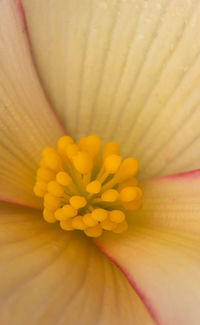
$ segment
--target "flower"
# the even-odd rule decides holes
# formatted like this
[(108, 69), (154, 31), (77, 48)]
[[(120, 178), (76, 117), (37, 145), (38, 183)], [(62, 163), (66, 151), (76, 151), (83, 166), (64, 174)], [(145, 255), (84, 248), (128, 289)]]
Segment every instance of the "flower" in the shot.
[[(1, 242), (0, 253), (0, 320), (2, 324), (57, 324), (113, 324), (131, 324), (195, 325), (199, 323), (199, 288), (200, 266), (199, 254), (200, 180), (199, 161), (200, 152), (199, 131), (199, 23), (200, 6), (197, 0), (184, 2), (180, 0), (132, 1), (103, 0), (47, 1), (23, 0), (28, 26), (28, 30), (20, 0), (0, 0), (0, 98), (1, 120), (0, 155), (0, 195), (1, 201), (0, 238)], [(41, 200), (34, 195), (33, 188), (41, 152), (45, 146), (55, 147), (58, 139), (66, 133), (44, 93), (41, 83), (70, 135), (77, 139), (83, 136), (96, 133), (104, 141), (118, 141), (124, 155), (137, 157), (140, 167), (139, 177), (144, 194), (143, 208), (134, 214), (126, 233), (120, 235), (108, 233), (93, 240), (78, 232), (69, 233), (44, 221), (41, 214)]]

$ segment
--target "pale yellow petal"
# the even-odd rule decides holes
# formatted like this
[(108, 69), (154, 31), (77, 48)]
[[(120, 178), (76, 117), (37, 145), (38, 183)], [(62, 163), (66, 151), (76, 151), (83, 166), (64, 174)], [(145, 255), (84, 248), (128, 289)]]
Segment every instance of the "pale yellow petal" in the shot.
[(19, 325), (75, 325), (79, 324), (86, 325), (109, 325), (114, 324), (119, 325), (123, 324), (130, 325), (154, 325), (152, 319), (142, 302), (133, 290), (126, 279), (116, 267), (97, 250), (92, 241), (78, 232), (71, 234), (62, 230), (56, 225), (50, 225), (43, 221), (39, 212), (24, 208), (0, 204), (1, 210), (0, 227), (0, 324)]
[(28, 37), (28, 33), (26, 25), (22, 6), (18, 0), (1, 0), (0, 5), (0, 109), (0, 199), (18, 203), (37, 207), (39, 204), (35, 198), (32, 191), (37, 164), (40, 158), (40, 153), (43, 147), (49, 145), (54, 145), (58, 137), (63, 133), (63, 129), (48, 101), (42, 88), (37, 74), (34, 65)]
[(122, 153), (135, 156), (140, 162), (140, 178), (146, 178), (150, 176), (161, 175), (198, 168), (200, 159), (200, 130), (199, 126), (200, 114), (199, 102), (200, 98), (199, 88), (200, 84), (200, 40), (199, 36), (200, 24), (200, 4), (198, 0), (185, 1), (181, 0), (139, 0), (133, 1), (115, 0), (77, 0), (69, 1), (63, 0), (57, 1), (41, 0), (22, 0), (25, 7), (34, 55), (41, 78), (47, 92), (69, 131), (76, 138), (92, 133), (102, 136), (105, 141), (116, 140), (122, 145)]
[(139, 212), (131, 215), (132, 221), (128, 231), (120, 237), (116, 235), (104, 237), (97, 242), (97, 246), (122, 270), (145, 303), (148, 307), (158, 324), (171, 325), (198, 325), (200, 317), (200, 292), (199, 288), (200, 278), (200, 170), (194, 172), (171, 176), (163, 178), (151, 180), (143, 184), (144, 198), (144, 204), (143, 209)]

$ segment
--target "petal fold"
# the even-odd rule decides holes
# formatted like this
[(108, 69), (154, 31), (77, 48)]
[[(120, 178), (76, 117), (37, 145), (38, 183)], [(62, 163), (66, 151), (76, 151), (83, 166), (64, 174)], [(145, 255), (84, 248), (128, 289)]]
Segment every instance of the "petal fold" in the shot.
[(0, 108), (1, 112), (0, 129), (0, 180), (1, 184), (0, 191), (0, 199), (30, 206), (39, 207), (39, 202), (35, 199), (32, 189), (34, 181), (35, 172), (42, 148), (50, 144), (54, 145), (58, 137), (62, 135), (64, 131), (49, 103), (41, 86), (33, 61), (23, 9), (19, 0), (0, 0), (0, 60), (1, 64), (0, 75)]
[(116, 235), (109, 236), (105, 236), (97, 241), (98, 248), (114, 262), (122, 270), (149, 310), (156, 323), (164, 325), (198, 325), (200, 317), (199, 305), (200, 301), (199, 285), (200, 281), (200, 170), (192, 172), (174, 175), (148, 181), (143, 184), (144, 198), (144, 205), (141, 211), (133, 214), (129, 216), (131, 224), (128, 231), (120, 237)]
[(29, 209), (5, 204), (1, 204), (0, 233), (0, 318), (1, 324), (18, 325), (66, 325), (75, 325), (80, 323), (84, 325), (91, 325), (95, 324), (104, 325), (116, 324), (139, 325), (154, 325), (152, 319), (142, 302), (133, 290), (126, 279), (116, 267), (97, 250), (92, 241), (78, 233), (69, 234), (55, 225), (50, 225), (43, 221), (39, 212)]
[(124, 155), (134, 155), (140, 162), (141, 179), (199, 168), (200, 152), (200, 131), (199, 127), (200, 111), (199, 107), (200, 97), (200, 40), (199, 36), (200, 22), (200, 4), (198, 0), (185, 1), (179, 0), (170, 1), (166, 0), (111, 1), (101, 0), (47, 1), (23, 0), (28, 22), (34, 54), (42, 81), (48, 94), (72, 136), (76, 138), (94, 133), (101, 136), (105, 141), (115, 140), (120, 143)]

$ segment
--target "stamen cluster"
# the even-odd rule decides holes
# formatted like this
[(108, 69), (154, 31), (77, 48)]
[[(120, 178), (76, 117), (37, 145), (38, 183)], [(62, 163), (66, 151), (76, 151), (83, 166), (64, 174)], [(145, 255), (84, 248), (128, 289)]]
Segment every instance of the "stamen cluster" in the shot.
[(104, 145), (101, 155), (100, 154), (101, 140), (96, 134), (81, 138), (76, 144), (70, 136), (63, 136), (58, 140), (57, 149), (50, 147), (46, 147), (42, 152), (42, 158), (40, 161), (40, 166), (37, 172), (36, 183), (34, 187), (34, 192), (36, 196), (43, 198), (44, 202), (43, 218), (50, 223), (59, 222), (62, 229), (70, 231), (77, 229), (83, 231), (88, 237), (98, 237), (102, 234), (103, 230), (118, 233), (124, 232), (128, 226), (126, 219), (126, 210), (138, 210), (141, 205), (142, 192), (138, 185), (137, 181), (134, 177), (138, 169), (138, 163), (136, 159), (130, 158), (122, 159), (119, 153), (119, 147), (117, 143), (113, 142), (109, 142)]

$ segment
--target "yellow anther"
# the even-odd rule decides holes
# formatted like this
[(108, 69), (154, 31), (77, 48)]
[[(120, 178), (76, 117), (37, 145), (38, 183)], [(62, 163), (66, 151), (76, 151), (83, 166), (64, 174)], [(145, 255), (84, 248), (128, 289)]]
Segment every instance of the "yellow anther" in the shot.
[(68, 144), (66, 148), (66, 152), (65, 150), (67, 156), (70, 160), (76, 155), (78, 154), (79, 150), (79, 148), (77, 144)]
[(70, 201), (71, 206), (75, 209), (77, 209), (77, 210), (86, 206), (87, 202), (87, 200), (82, 196), (72, 196), (69, 201)]
[(140, 199), (138, 200), (136, 200), (131, 202), (123, 203), (124, 208), (127, 210), (135, 211), (141, 208), (142, 204), (142, 200)]
[(110, 189), (106, 191), (102, 194), (102, 196), (101, 197), (103, 201), (108, 202), (114, 202), (118, 199), (119, 195), (118, 191), (114, 189)]
[(103, 154), (102, 152), (103, 157), (103, 161), (108, 155), (114, 154), (119, 155), (120, 149), (118, 144), (114, 142), (109, 142), (105, 144), (103, 148)]
[(45, 162), (47, 167), (52, 170), (55, 171), (59, 170), (60, 169), (62, 165), (61, 163), (61, 159), (57, 153), (55, 152), (50, 152), (44, 156), (44, 162)]
[(72, 221), (72, 226), (73, 224), (74, 229), (82, 230), (86, 229), (86, 226), (84, 222), (83, 221), (83, 216), (78, 216), (74, 217)]
[(54, 153), (57, 151), (53, 148), (51, 147), (45, 147), (42, 151), (42, 155), (44, 156), (48, 155), (53, 152)]
[(43, 212), (43, 216), (45, 220), (46, 221), (50, 223), (54, 223), (56, 222), (56, 218), (54, 216), (54, 212), (52, 210), (44, 209)]
[(98, 221), (104, 221), (108, 216), (108, 211), (104, 209), (98, 208), (96, 210), (95, 208), (92, 212), (92, 218)]
[(85, 214), (83, 217), (83, 221), (86, 226), (92, 227), (97, 225), (98, 223), (98, 221), (93, 218), (91, 214), (92, 213), (87, 213), (89, 214)]
[(126, 221), (124, 220), (123, 222), (118, 224), (117, 227), (116, 226), (113, 230), (113, 232), (118, 234), (121, 233), (125, 232), (128, 228), (128, 225)]
[(66, 218), (73, 217), (77, 215), (77, 210), (72, 207), (71, 205), (67, 204), (65, 205), (64, 205), (62, 209), (63, 211), (63, 213)]
[(56, 209), (60, 207), (61, 203), (61, 199), (49, 193), (48, 193), (46, 194), (45, 194), (44, 198), (44, 202), (46, 207), (51, 207), (52, 209), (54, 208)]
[(107, 219), (101, 222), (101, 225), (102, 229), (106, 230), (110, 230), (110, 231), (116, 228), (117, 225), (118, 224), (110, 220), (109, 216)]
[(122, 159), (119, 155), (113, 154), (109, 155), (105, 158), (104, 164), (104, 167), (107, 173), (112, 174), (116, 173), (120, 166)]
[(72, 180), (71, 176), (68, 173), (64, 172), (60, 171), (62, 172), (57, 173), (56, 176), (56, 180), (60, 185), (67, 186), (71, 185), (73, 181)]
[(119, 223), (123, 222), (125, 219), (125, 214), (120, 210), (112, 210), (111, 212), (110, 210), (109, 216), (110, 220), (114, 222)]
[(126, 187), (131, 186), (138, 186), (138, 182), (137, 179), (132, 177), (132, 178), (129, 179), (121, 183), (119, 183), (118, 188), (118, 190), (119, 192)]
[(44, 197), (44, 196), (46, 192), (47, 191), (45, 191), (41, 189), (36, 185), (35, 185), (33, 189), (34, 193), (37, 197), (42, 197), (40, 198)]
[(134, 158), (128, 158), (124, 160), (121, 165), (118, 172), (117, 171), (116, 177), (118, 181), (119, 182), (123, 182), (134, 176), (137, 173), (138, 169), (138, 163), (136, 159)]
[(35, 185), (35, 187), (36, 187), (41, 190), (45, 192), (47, 191), (47, 187), (48, 183), (44, 181), (40, 180), (38, 180)]
[(88, 193), (92, 194), (96, 194), (100, 192), (101, 188), (101, 183), (97, 180), (95, 180), (87, 184), (86, 189)]
[(94, 159), (98, 156), (101, 144), (101, 141), (99, 137), (95, 135), (91, 135), (89, 136), (80, 138), (80, 139), (78, 143), (79, 146), (82, 151), (86, 152)]
[(48, 192), (57, 197), (61, 197), (64, 196), (64, 188), (56, 181), (51, 181), (48, 183), (47, 190), (48, 188)]
[(53, 171), (52, 171), (47, 168), (43, 167), (42, 167), (38, 169), (37, 172), (37, 176), (38, 178), (43, 180), (46, 181), (50, 181), (54, 179), (55, 179), (55, 175)]
[(92, 237), (97, 237), (101, 236), (102, 232), (102, 229), (100, 225), (96, 225), (98, 226), (87, 228), (85, 229), (84, 232), (87, 236)]
[(62, 136), (58, 141), (57, 145), (58, 149), (58, 152), (62, 155), (66, 153), (66, 149), (68, 144), (72, 144), (74, 143), (73, 139), (69, 136)]
[(136, 199), (137, 200), (138, 200), (142, 198), (143, 193), (141, 189), (142, 188), (136, 187), (137, 194)]
[(64, 220), (68, 219), (69, 217), (66, 216), (63, 211), (63, 208), (60, 208), (56, 210), (54, 216), (56, 219), (57, 220), (61, 221)]
[(46, 159), (42, 158), (39, 163), (40, 165), (40, 167), (45, 167), (46, 169), (46, 165), (45, 160)]
[(64, 230), (70, 231), (74, 230), (74, 228), (72, 224), (73, 218), (68, 218), (70, 219), (60, 221), (60, 227)]
[(51, 210), (54, 214), (55, 212), (60, 206), (56, 206), (56, 207), (50, 205), (44, 201), (43, 203), (44, 209)]
[(91, 156), (88, 153), (84, 152), (79, 152), (78, 154), (73, 157), (73, 162), (74, 166), (79, 173), (83, 174), (87, 174), (92, 170), (93, 164)]
[(136, 199), (137, 197), (137, 187), (133, 187), (129, 186), (130, 187), (124, 187), (126, 188), (122, 189), (119, 195), (120, 200), (123, 202), (130, 202)]

